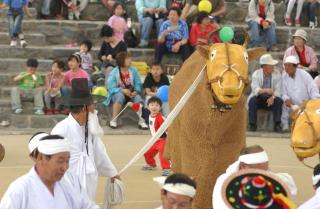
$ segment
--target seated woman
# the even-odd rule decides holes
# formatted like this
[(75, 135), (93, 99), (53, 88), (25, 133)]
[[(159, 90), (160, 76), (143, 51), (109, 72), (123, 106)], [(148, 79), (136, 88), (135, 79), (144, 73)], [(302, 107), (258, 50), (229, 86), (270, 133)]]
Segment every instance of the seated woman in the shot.
[(163, 55), (167, 53), (175, 53), (181, 55), (183, 62), (189, 57), (190, 53), (188, 42), (189, 35), (188, 30), (188, 26), (184, 21), (180, 20), (181, 11), (178, 7), (173, 7), (169, 9), (168, 20), (161, 25), (159, 34), (158, 39), (158, 43), (156, 47), (155, 56), (155, 62), (160, 63)]
[(299, 61), (300, 62), (298, 67), (310, 73), (310, 75), (314, 78), (318, 75), (317, 66), (318, 60), (316, 55), (313, 49), (310, 47), (306, 45), (307, 39), (307, 35), (306, 31), (300, 29), (295, 32), (296, 33), (292, 36), (293, 38), (293, 46), (289, 47), (286, 51), (284, 55), (284, 61), (288, 56), (292, 55), (296, 57)]
[[(189, 43), (192, 48), (193, 51), (197, 45), (201, 45), (208, 44), (208, 36), (210, 33), (215, 31), (219, 29), (221, 27), (216, 23), (217, 22), (211, 23), (208, 12), (200, 12), (197, 17), (196, 22), (192, 24), (190, 35)], [(214, 43), (221, 42), (218, 34), (213, 34), (211, 39), (213, 44)]]
[[(117, 128), (117, 122), (116, 117), (120, 112), (124, 104), (128, 102), (132, 102), (130, 106), (132, 106), (137, 113), (139, 117), (138, 125), (140, 129), (148, 130), (148, 126), (146, 125), (145, 121), (142, 117), (142, 109), (144, 101), (142, 99), (140, 95), (142, 92), (142, 87), (140, 77), (137, 70), (131, 66), (131, 55), (126, 52), (120, 52), (116, 57), (117, 66), (111, 72), (108, 78), (107, 85), (108, 93), (105, 101), (104, 102), (105, 105), (112, 103), (112, 119), (110, 122), (110, 128)], [(139, 108), (135, 108), (137, 103)]]
[(104, 40), (102, 44), (99, 52), (98, 55), (99, 60), (102, 62), (101, 67), (104, 72), (105, 70), (106, 76), (106, 81), (108, 76), (110, 72), (115, 66), (115, 61), (116, 55), (120, 52), (125, 52), (127, 51), (127, 47), (125, 43), (114, 35), (114, 32), (112, 28), (108, 25), (104, 25), (101, 30), (100, 33), (100, 37)]

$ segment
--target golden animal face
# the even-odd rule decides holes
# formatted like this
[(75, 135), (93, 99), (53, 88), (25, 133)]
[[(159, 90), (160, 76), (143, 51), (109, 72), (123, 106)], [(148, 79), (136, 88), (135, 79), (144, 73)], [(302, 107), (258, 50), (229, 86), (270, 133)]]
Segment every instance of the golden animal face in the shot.
[(220, 43), (211, 45), (208, 53), (207, 70), (207, 76), (212, 90), (217, 99), (223, 104), (232, 105), (238, 102), (243, 92), (247, 82), (248, 76), (248, 67), (249, 59), (248, 54), (246, 48), (240, 45), (228, 43)]
[(291, 138), (291, 145), (294, 151), (298, 157), (303, 158), (312, 157), (320, 152), (320, 111), (320, 98), (315, 100), (311, 100), (304, 105), (299, 109), (292, 114), (291, 116), (293, 120)]

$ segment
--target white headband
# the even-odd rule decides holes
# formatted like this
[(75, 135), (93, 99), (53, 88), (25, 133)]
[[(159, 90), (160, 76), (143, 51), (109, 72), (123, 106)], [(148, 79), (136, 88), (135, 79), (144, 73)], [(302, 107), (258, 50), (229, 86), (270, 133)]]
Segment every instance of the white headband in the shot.
[(175, 193), (176, 194), (188, 196), (192, 198), (194, 197), (196, 193), (196, 189), (193, 187), (189, 185), (181, 183), (177, 183), (175, 184), (171, 183), (167, 183), (161, 188), (169, 192)]
[(46, 133), (41, 133), (36, 135), (32, 138), (30, 139), (32, 140), (30, 140), (28, 145), (29, 153), (31, 153), (37, 148), (39, 144), (39, 140), (44, 137), (49, 135)]
[(312, 177), (312, 181), (314, 186), (319, 182), (320, 178), (320, 174), (317, 175), (313, 176)]
[(51, 155), (63, 152), (70, 152), (70, 144), (68, 139), (64, 138), (65, 139), (51, 139), (43, 140), (39, 141), (38, 149), (40, 153), (47, 155)]
[(241, 155), (240, 155), (238, 159), (240, 163), (241, 162), (242, 162), (249, 165), (255, 164), (264, 163), (269, 161), (267, 153), (265, 151), (261, 151), (263, 152), (249, 154)]

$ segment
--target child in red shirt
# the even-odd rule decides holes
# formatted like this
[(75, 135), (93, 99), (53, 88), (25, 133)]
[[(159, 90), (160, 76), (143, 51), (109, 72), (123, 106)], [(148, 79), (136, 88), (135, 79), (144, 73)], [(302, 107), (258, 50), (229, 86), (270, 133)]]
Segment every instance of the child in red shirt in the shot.
[[(154, 158), (159, 152), (159, 157), (160, 163), (162, 170), (162, 176), (168, 176), (170, 173), (171, 164), (169, 160), (164, 159), (163, 154), (166, 141), (166, 133), (164, 133), (152, 146), (144, 155), (147, 165), (143, 166), (142, 170), (154, 170), (156, 167), (156, 162)], [(158, 97), (154, 96), (148, 100), (148, 108), (150, 112), (148, 124), (149, 124), (149, 128), (152, 136), (156, 133), (156, 132), (160, 127), (164, 121), (166, 119), (162, 116), (161, 112), (161, 108), (162, 104), (161, 100)]]

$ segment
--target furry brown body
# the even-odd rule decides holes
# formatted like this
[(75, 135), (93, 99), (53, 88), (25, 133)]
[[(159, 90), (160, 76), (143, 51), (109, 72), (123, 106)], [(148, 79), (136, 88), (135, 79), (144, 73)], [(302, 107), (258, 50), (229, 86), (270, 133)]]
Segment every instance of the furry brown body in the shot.
[[(168, 139), (166, 147), (166, 156), (170, 158), (172, 163), (172, 170), (175, 172), (181, 172), (194, 177), (197, 183), (197, 193), (193, 203), (193, 209), (208, 209), (212, 208), (212, 193), (215, 182), (218, 176), (225, 172), (227, 166), (237, 159), (241, 149), (245, 146), (246, 115), (245, 104), (245, 99), (243, 95), (230, 111), (223, 112), (211, 108), (214, 103), (212, 90), (205, 75), (203, 80), (199, 85), (182, 110), (169, 128)], [(170, 87), (169, 103), (171, 109), (174, 107), (195, 79), (207, 61), (199, 52), (195, 52), (183, 65), (179, 72), (175, 77)]]

